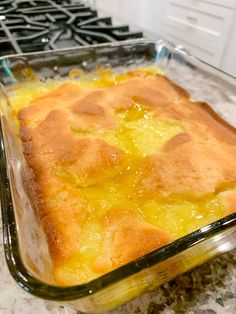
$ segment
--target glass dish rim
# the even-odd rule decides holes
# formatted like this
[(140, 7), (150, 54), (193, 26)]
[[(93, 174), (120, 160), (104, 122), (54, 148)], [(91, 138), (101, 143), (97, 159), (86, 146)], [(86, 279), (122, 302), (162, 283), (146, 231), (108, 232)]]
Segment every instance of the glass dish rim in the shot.
[(42, 55), (50, 55), (65, 52), (69, 52), (79, 50), (84, 50), (92, 48), (107, 47), (112, 47), (125, 45), (129, 44), (150, 43), (161, 45), (165, 46), (189, 58), (194, 61), (198, 62), (205, 65), (210, 68), (222, 74), (227, 77), (232, 79), (236, 79), (236, 74), (235, 76), (226, 72), (223, 70), (218, 68), (199, 58), (194, 55), (187, 49), (181, 45), (175, 45), (163, 39), (152, 39), (140, 38), (138, 39), (130, 39), (121, 41), (106, 43), (97, 44), (89, 45), (78, 47), (66, 48), (56, 49), (52, 51), (50, 50), (46, 51), (30, 52), (17, 54), (13, 54), (5, 55), (0, 57), (0, 63), (6, 59), (10, 58), (27, 57), (36, 57)]
[[(107, 287), (148, 268), (166, 260), (178, 254), (220, 232), (230, 228), (236, 225), (236, 213), (232, 214), (205, 226), (170, 243), (120, 267), (87, 283), (68, 287), (62, 287), (45, 283), (34, 277), (25, 267), (21, 258), (18, 242), (17, 229), (14, 213), (9, 179), (7, 173), (7, 164), (4, 143), (2, 126), (0, 123), (0, 190), (3, 230), (4, 248), (6, 260), (11, 274), (20, 287), (28, 292), (38, 297), (54, 301), (71, 301), (89, 296)], [(156, 41), (157, 40), (139, 39), (137, 40), (129, 40), (116, 43), (108, 43), (97, 45), (86, 46), (77, 48), (69, 48), (52, 51), (31, 53), (4, 56), (0, 58), (0, 62), (8, 58), (17, 58), (23, 56), (25, 57), (42, 55), (55, 54), (68, 51), (68, 52), (85, 49), (97, 48), (107, 46), (120, 46), (129, 44), (148, 43), (161, 44), (189, 57), (197, 60), (197, 62), (204, 63), (208, 66), (234, 79), (235, 77), (224, 72), (191, 55), (187, 52), (162, 40)]]

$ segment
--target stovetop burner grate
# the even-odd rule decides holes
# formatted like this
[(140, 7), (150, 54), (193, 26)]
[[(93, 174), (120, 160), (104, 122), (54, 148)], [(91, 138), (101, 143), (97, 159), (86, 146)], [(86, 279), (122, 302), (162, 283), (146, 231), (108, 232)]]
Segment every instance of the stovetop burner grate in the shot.
[(93, 44), (123, 40), (142, 37), (142, 32), (130, 32), (128, 25), (116, 26), (112, 26), (112, 21), (110, 17), (98, 17), (97, 11), (88, 6), (84, 1), (73, 0), (69, 1), (45, 0), (35, 0), (31, 1), (25, 0), (8, 0), (0, 2), (0, 55), (4, 55), (37, 51), (52, 50), (62, 48), (88, 45)]

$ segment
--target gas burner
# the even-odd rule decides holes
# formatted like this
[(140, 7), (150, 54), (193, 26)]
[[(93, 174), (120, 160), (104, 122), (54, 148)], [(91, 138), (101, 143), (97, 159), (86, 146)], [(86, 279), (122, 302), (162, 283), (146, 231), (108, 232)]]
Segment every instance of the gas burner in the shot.
[(42, 0), (35, 0), (31, 1), (25, 0), (8, 0), (0, 2), (0, 55), (50, 50), (95, 44), (143, 37), (141, 32), (130, 32), (128, 25), (120, 26), (113, 26), (112, 21), (110, 17), (98, 17), (97, 11), (88, 6), (85, 1), (71, 0), (72, 1)]

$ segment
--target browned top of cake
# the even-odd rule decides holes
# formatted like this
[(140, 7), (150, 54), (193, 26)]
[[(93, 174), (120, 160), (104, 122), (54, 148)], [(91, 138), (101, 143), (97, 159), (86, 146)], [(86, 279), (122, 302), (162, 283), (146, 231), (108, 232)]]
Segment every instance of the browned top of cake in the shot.
[[(115, 206), (98, 215), (98, 220), (103, 229), (103, 241), (99, 252), (91, 265), (92, 271), (99, 274), (106, 272), (170, 242), (174, 238), (171, 234), (146, 221), (130, 208), (130, 203), (140, 202), (155, 197), (164, 199), (175, 196), (190, 199), (198, 199), (212, 193), (219, 193), (236, 180), (236, 131), (213, 112), (207, 104), (190, 101), (187, 93), (163, 76), (159, 75), (149, 75), (143, 70), (132, 72), (129, 79), (116, 85), (100, 87), (72, 82), (66, 82), (53, 91), (33, 101), (25, 108), (19, 111), (18, 118), (20, 122), (20, 134), (26, 159), (33, 171), (32, 188), (36, 196), (37, 206), (48, 240), (50, 250), (55, 267), (59, 267), (78, 253), (81, 248), (80, 240), (87, 220), (96, 210), (93, 205), (83, 199), (87, 189), (103, 186), (105, 182), (122, 181), (125, 176), (130, 197), (126, 208), (123, 204), (119, 209)], [(182, 131), (170, 137), (159, 150), (150, 154), (141, 154), (132, 147), (128, 143), (128, 132), (118, 131), (119, 140), (131, 150), (127, 151), (106, 138), (101, 132), (115, 133), (120, 125), (122, 114), (133, 109), (136, 105), (159, 121), (181, 125)], [(227, 213), (235, 210), (235, 190), (221, 193), (227, 208)], [(62, 279), (59, 275), (58, 283), (67, 284), (66, 279)], [(129, 167), (136, 169), (130, 174), (125, 173)], [(130, 122), (136, 119), (135, 113)]]

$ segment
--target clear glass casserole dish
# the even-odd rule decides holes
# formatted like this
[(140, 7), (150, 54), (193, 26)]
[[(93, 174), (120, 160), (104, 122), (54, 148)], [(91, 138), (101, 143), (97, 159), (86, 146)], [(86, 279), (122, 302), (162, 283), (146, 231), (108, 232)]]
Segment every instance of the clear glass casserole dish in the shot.
[(27, 194), (27, 187), (24, 183), (24, 175), (25, 163), (20, 146), (19, 140), (14, 134), (14, 129), (9, 111), (11, 104), (8, 97), (11, 90), (26, 79), (32, 72), (43, 81), (49, 78), (68, 77), (71, 70), (80, 69), (86, 72), (96, 69), (97, 65), (104, 67), (110, 67), (115, 70), (126, 69), (149, 65), (156, 65), (162, 68), (166, 76), (188, 91), (193, 98), (207, 102), (228, 121), (236, 126), (236, 94), (234, 86), (236, 79), (191, 56), (187, 53), (162, 41), (157, 42), (146, 40), (137, 40), (117, 43), (100, 45), (42, 53), (36, 53), (5, 57), (0, 59), (1, 99), (2, 110), (1, 119), (1, 158), (0, 162), (1, 172), (1, 205), (3, 221), (5, 255), (11, 274), (22, 288), (35, 296), (65, 304), (84, 312), (98, 313), (109, 310), (137, 296), (162, 284), (219, 254), (233, 249), (236, 245), (234, 238), (236, 234), (236, 213), (232, 214), (206, 226), (142, 257), (87, 283), (71, 287), (60, 287), (55, 284), (51, 272), (51, 265), (46, 240), (37, 216)]

